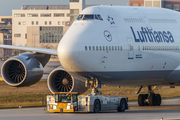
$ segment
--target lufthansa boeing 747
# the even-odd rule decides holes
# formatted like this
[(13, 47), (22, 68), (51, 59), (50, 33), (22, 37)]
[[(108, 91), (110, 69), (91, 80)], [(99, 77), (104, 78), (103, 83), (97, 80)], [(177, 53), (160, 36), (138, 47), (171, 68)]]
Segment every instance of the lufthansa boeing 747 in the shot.
[(75, 92), (84, 93), (90, 86), (94, 88), (94, 93), (98, 92), (97, 88), (100, 88), (102, 84), (114, 86), (141, 86), (137, 94), (140, 92), (142, 87), (148, 87), (148, 94), (140, 94), (138, 98), (138, 102), (140, 106), (148, 105), (153, 106), (159, 106), (161, 103), (161, 96), (154, 93), (155, 86), (163, 85), (166, 86), (180, 86), (180, 13), (175, 11), (161, 8), (135, 7), (102, 6), (93, 6), (85, 9), (81, 12), (61, 40), (58, 46), (57, 50), (53, 50), (40, 48), (25, 47), (5, 45), (0, 45), (0, 48), (12, 49), (17, 50), (33, 51), (35, 53), (24, 53), (18, 56), (13, 57), (4, 62), (1, 71), (3, 77), (6, 83), (12, 86), (19, 87), (28, 86), (34, 84), (40, 80), (43, 74), (43, 68), (49, 60), (51, 55), (57, 55), (62, 66), (58, 67), (50, 73), (47, 83), (51, 92)]

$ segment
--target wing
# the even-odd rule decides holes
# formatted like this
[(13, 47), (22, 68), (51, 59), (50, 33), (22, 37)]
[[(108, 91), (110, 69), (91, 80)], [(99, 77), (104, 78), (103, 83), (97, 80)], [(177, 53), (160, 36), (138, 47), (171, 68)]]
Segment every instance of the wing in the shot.
[(41, 53), (53, 55), (57, 55), (57, 50), (53, 49), (38, 48), (32, 47), (27, 47), (19, 46), (5, 45), (0, 45), (0, 48), (10, 49), (15, 50), (19, 50), (28, 51)]

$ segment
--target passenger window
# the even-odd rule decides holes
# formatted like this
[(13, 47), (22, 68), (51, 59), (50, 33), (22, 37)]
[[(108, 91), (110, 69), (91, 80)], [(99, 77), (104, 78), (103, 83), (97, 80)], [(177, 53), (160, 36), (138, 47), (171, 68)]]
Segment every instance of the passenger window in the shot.
[(118, 52), (120, 50), (120, 46), (118, 46)]
[(93, 46), (93, 52), (95, 50), (95, 46)]
[(140, 50), (140, 46), (138, 46), (138, 50)]
[(83, 20), (93, 20), (94, 19), (94, 15), (84, 15)]
[(114, 46), (112, 46), (112, 50), (114, 50)]
[(121, 45), (121, 51), (123, 49)]
[(117, 46), (115, 46), (115, 51), (117, 51)]
[(87, 46), (85, 46), (85, 50), (87, 51)]
[(131, 46), (131, 50), (133, 50), (133, 46)]
[(108, 51), (108, 46), (106, 46), (106, 50)]
[(111, 50), (111, 46), (109, 46), (109, 50)]
[(96, 50), (98, 51), (98, 46), (96, 46)]
[(101, 52), (102, 49), (101, 46), (99, 46)]
[(105, 46), (103, 46), (103, 51), (105, 51)]
[(89, 50), (91, 51), (91, 46), (89, 46)]
[(144, 47), (143, 45), (143, 49), (144, 51)]

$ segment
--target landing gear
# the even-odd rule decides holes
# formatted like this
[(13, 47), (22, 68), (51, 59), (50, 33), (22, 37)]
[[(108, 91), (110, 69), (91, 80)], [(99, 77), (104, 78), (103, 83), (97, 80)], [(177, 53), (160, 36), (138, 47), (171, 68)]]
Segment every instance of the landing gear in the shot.
[(147, 102), (148, 96), (148, 94), (140, 94), (138, 97), (138, 105), (141, 106), (148, 106), (150, 104)]
[(161, 96), (158, 94), (156, 94), (152, 93), (151, 95), (150, 93), (149, 100), (149, 105), (152, 106), (160, 106), (161, 104)]
[(92, 79), (90, 80), (86, 80), (85, 85), (85, 87), (92, 88), (91, 95), (94, 96), (98, 94), (102, 94), (102, 92), (98, 91), (98, 88), (101, 88), (101, 83), (96, 79)]
[[(156, 87), (156, 85), (152, 90), (151, 86), (148, 86), (148, 94), (140, 94), (138, 97), (138, 102), (139, 106), (160, 106), (161, 104), (161, 98), (160, 94), (155, 94), (154, 91)], [(140, 90), (142, 88), (141, 86)], [(141, 90), (137, 91), (140, 92), (140, 91)]]

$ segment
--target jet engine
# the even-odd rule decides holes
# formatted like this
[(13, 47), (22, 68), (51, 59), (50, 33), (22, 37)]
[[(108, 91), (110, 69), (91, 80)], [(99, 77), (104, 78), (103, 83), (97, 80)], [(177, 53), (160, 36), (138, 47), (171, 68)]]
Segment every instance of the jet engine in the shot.
[(85, 87), (85, 82), (81, 81), (77, 79), (72, 76), (62, 68), (60, 67), (57, 68), (51, 72), (48, 78), (47, 84), (48, 84), (49, 89), (52, 93), (57, 92), (79, 92), (77, 93), (82, 94), (87, 91), (88, 88)]
[[(4, 62), (1, 69), (1, 74), (3, 78), (6, 83), (12, 86), (19, 87), (29, 86), (36, 83), (42, 78), (43, 72), (43, 66), (48, 62), (43, 62), (49, 60), (50, 56), (47, 57), (46, 55), (31, 53), (24, 53), (18, 56), (15, 56), (11, 58)], [(45, 59), (46, 57), (47, 59), (42, 62), (40, 61), (43, 59), (43, 55)]]

